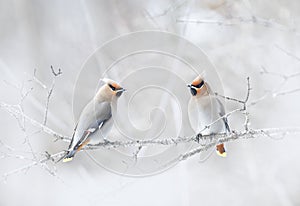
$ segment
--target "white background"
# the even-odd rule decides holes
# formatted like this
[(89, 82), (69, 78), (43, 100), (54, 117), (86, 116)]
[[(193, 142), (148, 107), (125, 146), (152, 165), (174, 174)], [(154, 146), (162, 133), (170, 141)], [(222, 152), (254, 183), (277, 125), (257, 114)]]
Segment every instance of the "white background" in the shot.
[[(0, 101), (17, 105), (20, 92), (11, 85), (18, 85), (32, 76), (33, 70), (37, 68), (37, 77), (48, 86), (52, 83), (50, 65), (63, 70), (63, 75), (58, 78), (49, 108), (48, 126), (56, 131), (71, 136), (75, 122), (72, 109), (73, 88), (82, 65), (90, 54), (105, 42), (126, 33), (143, 30), (161, 30), (177, 34), (189, 40), (201, 48), (208, 56), (215, 66), (223, 85), (226, 95), (236, 97), (245, 97), (246, 77), (250, 76), (253, 88), (251, 97), (253, 100), (279, 85), (280, 77), (260, 74), (262, 66), (269, 71), (287, 75), (299, 72), (300, 42), (299, 14), (300, 4), (297, 0), (259, 1), (208, 0), (200, 1), (131, 1), (127, 0), (79, 1), (10, 1), (0, 0), (0, 93)], [(5, 183), (0, 182), (0, 205), (103, 205), (107, 206), (118, 205), (170, 205), (174, 206), (201, 205), (300, 205), (300, 194), (299, 135), (288, 135), (284, 139), (276, 141), (267, 137), (237, 141), (227, 145), (229, 156), (225, 159), (214, 155), (202, 164), (196, 156), (160, 174), (141, 178), (133, 178), (116, 175), (96, 165), (84, 154), (80, 154), (72, 164), (57, 164), (57, 176), (53, 177), (40, 167), (33, 167), (29, 171), (15, 174), (9, 177)], [(299, 126), (299, 92), (274, 98), (271, 96), (249, 110), (253, 128)], [(19, 150), (29, 150), (24, 140), (24, 135), (14, 118), (1, 109), (0, 114), (1, 141), (15, 149), (15, 154)], [(35, 88), (26, 102), (26, 114), (42, 122), (46, 95), (45, 91), (36, 84)], [(49, 135), (40, 133), (31, 136), (30, 141), (35, 151), (53, 153), (66, 149), (67, 144), (60, 142), (54, 143)], [(4, 174), (31, 162), (10, 157), (0, 159), (0, 174)], [(283, 90), (300, 88), (299, 78), (290, 80)], [(237, 117), (232, 119), (232, 128), (241, 129), (242, 119)], [(181, 23), (178, 19), (204, 20), (204, 23)], [(234, 109), (235, 105), (227, 104), (227, 110)], [(7, 148), (1, 146), (1, 154), (7, 152)]]

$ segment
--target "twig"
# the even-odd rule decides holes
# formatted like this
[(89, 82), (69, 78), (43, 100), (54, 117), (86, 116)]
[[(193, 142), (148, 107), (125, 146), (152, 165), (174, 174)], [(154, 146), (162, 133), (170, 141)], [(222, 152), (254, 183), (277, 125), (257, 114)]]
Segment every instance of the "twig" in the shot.
[(178, 23), (185, 23), (204, 24), (210, 24), (220, 26), (231, 26), (243, 24), (255, 24), (260, 25), (267, 28), (276, 29), (282, 31), (286, 31), (296, 33), (294, 34), (299, 35), (296, 31), (296, 30), (292, 28), (292, 29), (273, 21), (274, 20), (266, 19), (254, 16), (248, 17), (244, 17), (238, 16), (240, 17), (231, 17), (228, 19), (223, 20), (209, 19), (188, 19), (180, 18), (176, 19), (177, 24)]
[(270, 91), (266, 92), (264, 95), (257, 99), (253, 101), (249, 104), (249, 107), (254, 106), (258, 103), (270, 96), (273, 97), (294, 93), (300, 91), (299, 89), (295, 89), (287, 91), (281, 92), (282, 88), (286, 85), (289, 80), (298, 77), (300, 77), (300, 72), (295, 73), (291, 74), (288, 75), (279, 73), (273, 72), (268, 71), (264, 66), (261, 66), (262, 72), (261, 70), (260, 74), (265, 75), (269, 75), (276, 76), (282, 79), (282, 80), (279, 84), (277, 81), (276, 87)]
[[(249, 76), (247, 79), (247, 90), (246, 97), (242, 100), (235, 98), (229, 97), (215, 93), (215, 95), (231, 101), (237, 102), (242, 107), (229, 112), (205, 127), (208, 128), (223, 118), (227, 117), (236, 112), (241, 112), (245, 115), (244, 130), (240, 132), (236, 131), (233, 131), (229, 133), (224, 133), (205, 135), (201, 135), (201, 133), (190, 136), (150, 140), (126, 141), (116, 141), (110, 142), (108, 141), (102, 142), (96, 145), (88, 145), (82, 150), (96, 150), (100, 148), (108, 148), (106, 149), (122, 147), (135, 147), (136, 149), (133, 155), (133, 159), (137, 160), (138, 154), (143, 147), (154, 145), (172, 146), (187, 143), (194, 142), (201, 137), (201, 139), (206, 140), (206, 144), (200, 146), (184, 154), (183, 153), (169, 163), (185, 160), (193, 156), (209, 149), (220, 143), (235, 141), (241, 139), (247, 139), (262, 136), (273, 138), (276, 136), (281, 136), (283, 137), (291, 133), (296, 134), (300, 133), (300, 127), (290, 128), (253, 129), (250, 129), (249, 125), (250, 121), (249, 118), (248, 105), (251, 89)], [(70, 142), (70, 137), (58, 133), (46, 126), (46, 122), (49, 102), (55, 83), (55, 78), (62, 73), (60, 69), (56, 73), (52, 67), (51, 65), (51, 70), (54, 76), (52, 84), (48, 92), (48, 97), (46, 103), (45, 118), (42, 124), (26, 115), (23, 108), (20, 104), (16, 105), (10, 105), (0, 101), (0, 108), (2, 108), (17, 119), (20, 125), (20, 127), (24, 132), (27, 141), (28, 137), (25, 126), (26, 122), (34, 126), (39, 128), (44, 132), (56, 138), (56, 140), (60, 140)], [(45, 158), (39, 159), (28, 141), (27, 143), (30, 147), (30, 151), (33, 155), (33, 158), (28, 158), (21, 155), (7, 154), (3, 154), (1, 158), (9, 157), (9, 156), (21, 159), (23, 158), (33, 161), (31, 163), (6, 173), (3, 176), (5, 181), (11, 175), (24, 171), (27, 171), (31, 168), (38, 165), (48, 172), (52, 175), (56, 176), (56, 172), (49, 168), (48, 161), (54, 162), (65, 154), (65, 150), (52, 155), (47, 152), (45, 154)], [(30, 92), (23, 92), (23, 87), (22, 85), (21, 94), (21, 104)], [(293, 74), (288, 76), (280, 76), (283, 78), (284, 82), (291, 78), (298, 76), (298, 74)], [(3, 142), (0, 142), (4, 146), (9, 149)], [(262, 72), (267, 73), (266, 68)]]
[(60, 68), (59, 67), (58, 72), (55, 72), (55, 71), (52, 65), (50, 67), (53, 75), (56, 76), (58, 76), (62, 74), (62, 72)]
[(33, 75), (32, 79), (27, 80), (30, 82), (35, 82), (39, 85), (44, 89), (45, 89), (48, 87), (40, 81), (36, 76), (36, 73), (37, 69), (34, 69)]
[[(135, 147), (159, 145), (164, 146), (170, 146), (185, 143), (195, 142), (198, 137), (198, 134), (194, 135), (185, 137), (167, 138), (159, 140), (148, 140), (126, 141), (114, 141), (112, 142), (108, 141), (94, 145), (87, 145), (83, 150), (96, 150), (100, 148), (106, 148), (108, 149), (122, 147)], [(288, 128), (276, 128), (256, 129), (252, 129), (248, 131), (239, 132), (235, 131), (229, 134), (225, 133), (219, 133), (207, 135), (201, 135), (202, 139), (210, 141), (218, 141), (221, 143), (237, 139), (241, 139), (250, 138), (249, 135), (264, 136), (267, 134), (270, 136), (280, 135), (284, 133), (289, 134), (296, 134), (300, 133), (300, 127), (290, 127)]]
[(230, 134), (226, 134), (206, 135), (202, 136), (207, 139), (211, 140), (208, 144), (200, 146), (186, 153), (180, 155), (162, 166), (162, 168), (165, 168), (171, 165), (180, 161), (182, 161), (194, 156), (195, 155), (208, 150), (209, 149), (215, 147), (215, 145), (222, 143), (231, 142), (238, 140), (245, 139), (256, 138), (260, 136), (264, 136), (269, 137), (273, 139), (275, 135), (276, 136), (279, 136), (291, 134), (300, 134), (300, 127), (296, 127), (292, 128), (293, 127), (289, 128), (278, 128), (260, 129), (252, 130), (241, 132), (233, 132)]
[(39, 128), (44, 132), (45, 132), (51, 135), (57, 139), (55, 140), (60, 140), (68, 142), (70, 142), (70, 137), (60, 134), (54, 131), (48, 127), (42, 124), (31, 118), (25, 114), (21, 112), (18, 106), (14, 105), (10, 105), (3, 102), (0, 102), (0, 108), (2, 108), (8, 112), (10, 114), (14, 116), (18, 116), (22, 118), (24, 118), (24, 120), (30, 123), (30, 124)]
[(245, 115), (245, 121), (244, 126), (246, 131), (248, 132), (249, 130), (249, 122), (250, 124), (249, 116), (249, 112), (247, 110), (247, 105), (250, 95), (250, 89), (251, 91), (250, 83), (250, 79), (251, 78), (247, 77), (247, 92), (246, 97), (243, 104), (243, 111)]
[(281, 51), (287, 55), (293, 58), (293, 59), (297, 59), (295, 60), (300, 61), (300, 58), (298, 57), (294, 54), (280, 47), (279, 45), (275, 44), (275, 48), (279, 49)]
[(46, 125), (48, 117), (49, 104), (51, 96), (53, 92), (55, 85), (56, 77), (57, 77), (62, 74), (62, 72), (60, 68), (59, 67), (58, 72), (55, 72), (52, 65), (51, 66), (51, 70), (53, 75), (54, 75), (50, 89), (48, 91), (47, 99), (46, 101), (45, 112), (43, 124)]
[(235, 98), (229, 97), (215, 93), (215, 95), (223, 98), (227, 100), (233, 101), (238, 103), (242, 104), (242, 108), (238, 109), (236, 109), (220, 117), (214, 121), (210, 124), (205, 126), (204, 130), (208, 128), (212, 125), (216, 123), (218, 121), (226, 117), (226, 118), (230, 116), (232, 114), (238, 112), (242, 112), (245, 116), (245, 121), (244, 125), (245, 131), (249, 131), (249, 126), (250, 122), (249, 117), (249, 113), (247, 110), (248, 105), (247, 105), (249, 100), (251, 87), (250, 84), (250, 79), (251, 78), (247, 77), (247, 91), (246, 96), (244, 100), (240, 100)]
[(296, 88), (298, 89), (287, 90), (289, 91), (278, 92), (273, 94), (273, 97), (281, 96), (289, 94), (295, 93), (300, 91), (300, 88)]
[(176, 10), (183, 6), (188, 0), (177, 0), (176, 2), (172, 4), (166, 9), (162, 12), (161, 13), (154, 16), (152, 17), (159, 17), (164, 16), (171, 12)]
[[(37, 165), (43, 164), (49, 161), (52, 161), (52, 159), (56, 158), (61, 156), (64, 152), (61, 152), (48, 156), (47, 157), (37, 161), (34, 161), (31, 163), (21, 167), (13, 170), (9, 172), (2, 174), (3, 180), (1, 180), (5, 182), (9, 176), (22, 172), (26, 172), (33, 167)], [(51, 175), (55, 175), (51, 170), (47, 170)]]

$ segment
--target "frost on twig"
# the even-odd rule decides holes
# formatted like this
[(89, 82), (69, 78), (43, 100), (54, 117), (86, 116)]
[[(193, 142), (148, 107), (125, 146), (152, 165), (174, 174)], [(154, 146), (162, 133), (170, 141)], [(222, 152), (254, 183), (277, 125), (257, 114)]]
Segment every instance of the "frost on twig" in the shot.
[(154, 17), (159, 17), (164, 16), (176, 10), (185, 5), (187, 5), (185, 4), (189, 1), (187, 0), (179, 0), (175, 1), (175, 2), (171, 4), (160, 13), (153, 16)]
[(226, 19), (222, 20), (218, 19), (200, 19), (180, 18), (176, 19), (177, 24), (178, 23), (185, 23), (183, 24), (190, 23), (202, 25), (200, 24), (206, 24), (220, 26), (238, 26), (244, 24), (248, 24), (259, 25), (263, 27), (272, 29), (294, 33), (299, 36), (299, 34), (294, 28), (290, 28), (286, 26), (276, 22), (274, 20), (270, 19), (266, 19), (259, 17), (257, 17), (253, 15), (253, 16), (249, 17), (245, 17), (239, 16), (237, 17), (231, 16)]
[(51, 71), (54, 77), (53, 78), (51, 86), (47, 93), (48, 93), (46, 102), (45, 111), (44, 119), (43, 124), (46, 125), (47, 121), (48, 112), (50, 99), (55, 85), (56, 77), (60, 76), (62, 73), (61, 69), (59, 68), (57, 72), (54, 69), (52, 65), (51, 66)]
[(209, 125), (209, 126), (216, 123), (216, 122), (225, 117), (227, 118), (228, 117), (234, 113), (238, 112), (242, 112), (245, 116), (245, 121), (244, 125), (245, 131), (249, 131), (249, 113), (247, 110), (248, 102), (249, 100), (251, 87), (250, 86), (250, 79), (251, 78), (247, 77), (247, 89), (246, 96), (244, 100), (240, 100), (235, 98), (229, 97), (215, 93), (215, 95), (231, 101), (236, 102), (242, 105), (242, 108), (234, 110), (224, 115), (217, 119)]
[[(38, 132), (30, 133), (28, 131), (28, 123), (33, 126), (44, 132), (49, 134), (59, 140), (69, 141), (70, 139), (63, 135), (57, 133), (51, 129), (46, 126), (47, 117), (50, 98), (54, 88), (55, 84), (55, 78), (62, 73), (60, 69), (56, 73), (51, 65), (51, 71), (54, 76), (51, 86), (48, 90), (47, 95), (48, 93), (45, 108), (45, 115), (43, 123), (37, 121), (25, 114), (24, 103), (31, 92), (34, 89), (33, 84), (34, 83), (38, 84), (41, 88), (45, 89), (49, 88), (37, 78), (36, 73), (36, 69), (34, 70), (32, 78), (26, 81), (22, 82), (21, 86), (15, 86), (19, 91), (20, 95), (20, 99), (18, 103), (14, 105), (5, 103), (6, 102), (0, 102), (0, 108), (6, 111), (15, 118), (21, 131), (23, 132), (24, 136), (24, 140), (25, 146), (26, 144), (30, 151), (18, 151), (1, 141), (0, 149), (6, 149), (3, 151), (0, 150), (2, 155), (1, 158), (9, 157), (19, 159), (32, 161), (32, 163), (3, 174), (3, 180), (12, 175), (21, 172), (27, 172), (31, 168), (38, 165), (52, 175), (55, 175), (55, 167), (51, 168), (45, 163), (57, 156), (60, 153), (53, 155), (47, 155), (47, 152), (43, 154), (38, 154), (34, 149), (32, 145), (30, 140), (30, 136)], [(46, 156), (46, 158), (40, 158), (40, 156)], [(28, 155), (30, 153), (31, 157)], [(29, 86), (29, 89), (26, 88)]]
[(284, 91), (282, 89), (288, 82), (289, 81), (293, 79), (298, 78), (300, 77), (300, 72), (295, 73), (291, 74), (288, 75), (274, 72), (269, 71), (263, 66), (262, 65), (260, 74), (263, 75), (280, 77), (281, 81), (276, 82), (276, 86), (272, 89), (268, 91), (266, 91), (264, 95), (257, 99), (252, 101), (249, 105), (250, 107), (255, 105), (269, 97), (273, 97), (274, 98), (276, 97), (294, 93), (300, 91), (300, 88), (293, 89)]
[[(134, 148), (133, 159), (138, 162), (138, 154), (144, 147), (158, 145), (167, 147), (182, 144), (186, 144), (192, 142), (196, 143), (199, 138), (206, 140), (204, 144), (198, 144), (197, 147), (187, 152), (176, 157), (169, 163), (182, 161), (202, 152), (214, 147), (217, 144), (239, 140), (260, 137), (268, 137), (273, 138), (278, 136), (283, 137), (289, 134), (293, 134), (300, 133), (300, 128), (274, 128), (256, 129), (250, 128), (250, 123), (248, 107), (255, 104), (252, 102), (249, 103), (251, 87), (250, 80), (251, 79), (247, 78), (246, 91), (245, 99), (240, 99), (226, 96), (216, 93), (215, 95), (226, 100), (234, 102), (238, 105), (236, 109), (227, 113), (204, 128), (208, 128), (224, 117), (228, 118), (230, 116), (235, 113), (241, 113), (246, 118), (243, 124), (244, 128), (242, 131), (232, 131), (228, 133), (224, 133), (207, 135), (201, 135), (201, 133), (190, 136), (168, 138), (151, 140), (113, 141), (108, 141), (102, 142), (96, 145), (87, 145), (83, 150), (96, 150), (100, 148), (106, 148), (108, 149), (122, 147), (130, 147)], [(51, 71), (53, 75), (53, 80), (51, 85), (49, 88), (36, 77), (36, 70), (31, 81), (35, 82), (47, 91), (47, 97), (45, 107), (45, 114), (43, 122), (40, 122), (32, 118), (24, 112), (23, 103), (33, 87), (25, 92), (22, 86), (21, 89), (20, 96), (21, 99), (19, 103), (15, 105), (8, 104), (4, 102), (0, 102), (0, 108), (4, 110), (14, 117), (15, 117), (21, 129), (24, 133), (25, 141), (29, 148), (29, 151), (18, 151), (1, 141), (0, 142), (0, 159), (9, 157), (13, 158), (22, 159), (31, 162), (21, 167), (5, 173), (2, 176), (4, 180), (17, 173), (26, 172), (35, 166), (39, 166), (53, 176), (58, 177), (55, 166), (56, 161), (62, 157), (65, 153), (65, 151), (59, 151), (54, 154), (50, 154), (47, 152), (41, 153), (37, 153), (32, 146), (29, 139), (30, 134), (28, 134), (26, 125), (28, 124), (49, 135), (49, 137), (54, 137), (56, 141), (61, 141), (70, 142), (70, 137), (57, 132), (46, 125), (49, 102), (55, 86), (56, 78), (62, 74), (61, 70), (55, 71), (51, 66)], [(283, 78), (284, 82), (299, 75), (294, 74), (289, 76), (279, 76)], [(263, 68), (262, 74), (273, 74), (264, 69)], [(23, 155), (25, 153), (30, 153), (31, 157)]]

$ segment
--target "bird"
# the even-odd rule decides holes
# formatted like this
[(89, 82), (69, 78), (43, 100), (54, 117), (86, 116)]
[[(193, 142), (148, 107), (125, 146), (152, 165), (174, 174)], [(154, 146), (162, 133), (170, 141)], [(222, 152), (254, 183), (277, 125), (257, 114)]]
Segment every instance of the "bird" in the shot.
[(107, 141), (105, 140), (110, 131), (113, 125), (112, 112), (113, 107), (117, 105), (117, 101), (118, 99), (126, 89), (122, 88), (118, 83), (110, 79), (106, 78), (101, 80), (102, 85), (99, 89), (93, 98), (88, 103), (84, 108), (81, 113), (78, 121), (75, 127), (69, 147), (65, 154), (59, 161), (63, 158), (63, 162), (68, 162), (72, 160), (75, 154), (83, 148), (88, 144), (96, 144), (101, 142), (101, 140)]
[[(227, 119), (225, 115), (225, 109), (223, 104), (213, 92), (208, 84), (200, 74), (192, 82), (192, 83), (187, 85), (189, 89), (192, 96), (189, 102), (188, 109), (188, 113), (190, 121), (192, 128), (202, 135), (209, 135), (219, 133), (230, 133), (230, 128)], [(223, 143), (216, 145), (216, 151), (218, 155), (222, 157), (226, 157), (227, 155), (224, 144)]]

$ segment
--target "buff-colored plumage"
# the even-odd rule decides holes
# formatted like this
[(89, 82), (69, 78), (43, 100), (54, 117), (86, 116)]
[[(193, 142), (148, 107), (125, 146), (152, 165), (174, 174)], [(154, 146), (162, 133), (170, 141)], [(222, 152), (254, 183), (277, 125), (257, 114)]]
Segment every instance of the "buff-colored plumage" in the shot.
[(111, 129), (113, 125), (112, 114), (112, 105), (117, 103), (117, 100), (125, 90), (119, 84), (112, 80), (108, 79), (103, 79), (103, 84), (98, 91), (92, 100), (86, 105), (81, 113), (80, 117), (74, 131), (70, 145), (66, 155), (63, 158), (63, 162), (67, 162), (72, 160), (75, 154), (82, 149), (85, 145), (90, 144), (96, 144), (100, 142), (106, 138)]
[[(216, 133), (224, 133), (229, 132), (229, 128), (226, 116), (225, 118), (219, 118), (226, 114), (225, 113), (224, 107), (220, 100), (214, 95), (208, 83), (200, 76), (199, 76), (194, 79), (192, 83), (188, 86), (192, 95), (188, 108), (191, 125), (194, 130), (198, 133), (200, 132), (203, 135), (208, 135)], [(224, 147), (224, 144), (220, 144), (216, 146), (217, 154), (225, 158), (227, 154)], [(209, 129), (205, 127), (209, 125)]]

